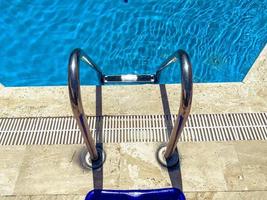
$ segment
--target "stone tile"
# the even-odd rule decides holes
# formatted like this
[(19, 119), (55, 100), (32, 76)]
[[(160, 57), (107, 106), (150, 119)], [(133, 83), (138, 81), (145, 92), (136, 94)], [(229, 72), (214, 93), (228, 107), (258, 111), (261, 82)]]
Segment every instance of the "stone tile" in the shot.
[[(186, 196), (187, 200), (190, 199), (188, 200), (213, 200), (214, 194), (216, 192), (198, 192), (196, 193), (188, 193), (191, 195), (186, 194)], [(189, 198), (188, 197), (189, 195)]]
[(266, 165), (267, 163), (267, 156), (266, 158), (267, 150), (267, 141), (240, 141), (238, 142), (234, 142), (233, 144), (237, 153), (239, 160), (242, 165), (248, 165), (252, 164), (253, 165)]
[[(191, 192), (185, 193), (186, 199), (189, 200), (220, 200), (224, 199), (231, 200), (266, 200), (267, 198), (267, 191), (245, 191), (243, 192)], [(85, 196), (83, 195), (37, 195), (33, 196), (0, 196), (0, 200), (84, 200)]]
[(119, 146), (113, 145), (105, 145), (105, 151), (108, 152), (106, 160), (104, 165), (103, 172), (95, 170), (93, 174), (91, 170), (85, 170), (81, 168), (79, 160), (79, 153), (82, 146), (80, 145), (52, 145), (50, 146), (28, 146), (24, 161), (22, 166), (20, 172), (15, 189), (15, 194), (20, 195), (54, 194), (85, 194), (94, 187), (101, 187), (101, 183), (104, 188), (115, 188), (118, 186), (119, 170)]
[[(242, 199), (243, 192), (237, 194), (236, 191), (244, 191), (252, 200), (254, 193), (247, 192), (266, 190), (266, 177), (267, 169), (266, 150), (267, 148), (266, 141), (242, 141), (237, 142), (213, 142), (179, 143), (179, 147), (183, 188), (189, 199), (221, 199), (224, 197), (231, 199)], [(94, 183), (92, 171), (86, 171), (81, 168), (79, 162), (79, 151), (83, 145), (52, 145), (48, 146), (28, 146), (0, 147), (0, 171), (1, 177), (11, 177), (10, 179), (6, 178), (0, 178), (0, 184), (1, 195), (21, 195), (33, 195), (34, 198), (44, 199), (48, 196), (52, 198), (59, 199), (80, 198), (73, 195), (76, 194), (83, 196), (95, 186), (99, 186), (101, 182), (99, 176), (100, 171), (94, 175)], [(171, 187), (173, 180), (178, 180), (179, 170), (172, 172), (172, 182), (167, 170), (159, 165), (156, 158), (156, 152), (160, 143), (122, 143), (120, 144), (105, 144), (104, 148), (107, 153), (107, 159), (104, 165), (103, 172), (103, 187), (107, 189), (142, 189)], [(255, 193), (261, 200), (264, 193)], [(8, 196), (15, 199), (15, 196)], [(248, 198), (244, 195), (244, 199)]]
[(218, 158), (221, 164), (223, 172), (227, 187), (227, 190), (231, 191), (235, 191), (246, 190), (246, 183), (245, 183), (243, 174), (241, 166), (234, 146), (234, 142), (223, 142), (219, 143), (219, 142), (217, 143), (221, 146), (218, 149)]
[(0, 196), (0, 200), (30, 200), (30, 196)]
[[(210, 191), (235, 191), (258, 190), (265, 190), (266, 186), (265, 179), (267, 170), (264, 171), (266, 165), (265, 158), (258, 157), (258, 163), (262, 164), (249, 168), (246, 166), (239, 159), (239, 154), (236, 150), (235, 144), (243, 142), (205, 142), (203, 143), (179, 143), (179, 148), (181, 165), (182, 183), (184, 191), (201, 191), (205, 192)], [(160, 143), (125, 143), (121, 144), (120, 183), (120, 188), (126, 189), (141, 188), (154, 188), (167, 187), (171, 186), (171, 182), (170, 177), (167, 171), (159, 165), (155, 157), (155, 153)], [(257, 151), (264, 153), (267, 146), (266, 144), (264, 149), (261, 144), (261, 151), (258, 147)], [(248, 178), (253, 178), (253, 175), (260, 175), (252, 181)], [(249, 146), (252, 141), (248, 141), (244, 146)], [(258, 183), (261, 179), (262, 183)]]
[(165, 168), (161, 167), (156, 158), (156, 153), (158, 146), (159, 148), (159, 143), (121, 143), (121, 152), (120, 175), (120, 182), (119, 189), (148, 189), (157, 188), (170, 187), (171, 186), (171, 182), (169, 177), (168, 172)]
[(218, 156), (220, 148), (221, 148), (220, 144), (212, 142), (207, 143), (179, 143), (178, 145), (181, 158), (181, 169), (183, 184), (183, 189), (185, 192), (190, 191), (225, 191), (227, 188), (226, 183), (224, 177), (224, 173), (222, 165), (220, 160)]
[(239, 142), (234, 144), (242, 170), (247, 191), (248, 190), (267, 190), (267, 156), (266, 158), (267, 152), (267, 141), (242, 141), (244, 142)]
[(197, 200), (197, 193), (195, 192), (184, 192), (184, 194), (186, 198), (186, 200)]
[[(194, 93), (191, 113), (219, 113), (242, 112), (267, 112), (266, 98), (267, 94), (267, 81), (259, 83), (258, 82), (242, 83), (224, 83), (202, 84), (194, 84)], [(52, 87), (8, 88), (6, 87), (0, 91), (0, 106), (0, 117), (9, 117), (66, 116), (71, 116), (72, 112), (70, 106), (67, 87)], [(161, 97), (158, 85), (143, 85), (141, 86), (107, 86), (103, 87), (102, 98), (102, 107), (103, 115), (136, 115), (159, 114), (164, 114)], [(96, 115), (95, 107), (96, 109), (95, 87), (82, 87), (82, 98), (86, 114), (91, 115)], [(180, 85), (166, 85), (170, 110), (173, 114), (178, 112), (180, 96)], [(207, 99), (212, 103), (208, 104)], [(224, 105), (227, 101), (227, 106)]]
[(267, 191), (244, 191), (242, 192), (193, 192), (185, 193), (186, 199), (189, 200), (220, 200), (224, 199), (231, 200), (266, 200), (267, 198)]
[(0, 146), (0, 195), (12, 195), (15, 187), (15, 184), (17, 180), (19, 174), (19, 170), (21, 166), (24, 157), (25, 151), (26, 146)]
[[(267, 191), (253, 191), (249, 192), (239, 192), (240, 200), (253, 200), (251, 199), (260, 200), (267, 200)], [(233, 200), (235, 200), (234, 197)]]
[(184, 191), (235, 191), (258, 190), (266, 190), (267, 184), (267, 158), (266, 160), (267, 148), (266, 141), (243, 141), (238, 142), (194, 143), (180, 143), (179, 145), (182, 158), (181, 163), (181, 169), (183, 181), (183, 187)]
[(85, 195), (38, 195), (36, 196), (31, 196), (31, 199), (29, 200), (83, 200), (85, 199)]
[(27, 196), (0, 196), (0, 200), (83, 200), (85, 199), (85, 195), (37, 195), (31, 196), (25, 195)]
[(26, 87), (16, 88), (6, 87), (0, 91), (1, 97), (0, 102), (3, 107), (0, 110), (1, 117), (14, 117), (37, 116), (59, 116), (63, 114), (68, 115), (72, 114), (67, 93), (67, 87), (55, 87), (54, 89), (51, 87)]

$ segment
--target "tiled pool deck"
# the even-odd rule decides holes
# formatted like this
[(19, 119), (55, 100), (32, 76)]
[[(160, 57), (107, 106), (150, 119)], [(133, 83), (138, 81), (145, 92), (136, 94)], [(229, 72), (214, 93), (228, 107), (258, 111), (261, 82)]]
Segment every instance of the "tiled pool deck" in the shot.
[[(94, 172), (84, 171), (79, 165), (78, 156), (82, 145), (18, 146), (0, 146), (0, 199), (11, 200), (15, 199), (28, 200), (46, 199), (67, 200), (73, 199), (77, 200), (84, 199), (84, 195), (94, 187), (99, 187), (119, 189), (171, 187), (171, 185), (178, 186), (178, 171), (168, 172), (157, 164), (155, 153), (159, 143), (115, 143), (103, 145), (108, 156), (102, 172), (98, 171)], [(182, 186), (188, 200), (211, 199), (246, 199), (267, 199), (267, 141), (233, 141), (231, 142), (206, 142), (190, 143), (185, 142), (178, 145), (181, 158), (181, 170)], [(195, 84), (193, 102), (192, 113), (267, 112), (267, 48), (266, 46), (242, 83)], [(43, 87), (21, 88), (8, 88), (0, 86), (0, 117), (72, 116), (69, 101), (67, 87)], [(166, 91), (158, 86), (151, 85), (147, 86), (106, 86), (102, 88), (102, 115), (121, 115), (164, 114), (161, 97)], [(171, 113), (176, 113), (179, 106), (180, 85), (167, 85), (166, 89)], [(84, 107), (88, 115), (95, 115), (95, 87), (83, 87)]]
[[(0, 155), (0, 191), (1, 195), (31, 196), (36, 200), (39, 195), (48, 196), (46, 199), (50, 199), (52, 195), (60, 195), (64, 199), (73, 199), (73, 195), (78, 196), (80, 200), (90, 190), (94, 187), (101, 187), (114, 189), (153, 188), (169, 187), (173, 184), (175, 186), (179, 186), (178, 170), (174, 170), (169, 175), (167, 170), (161, 167), (157, 162), (155, 156), (155, 152), (159, 144), (157, 143), (122, 143), (120, 144), (107, 144), (103, 146), (107, 153), (107, 157), (103, 171), (94, 172), (88, 171), (84, 171), (79, 164), (79, 153), (81, 145), (25, 146), (18, 146), (0, 147), (1, 154)], [(267, 148), (266, 141), (245, 141), (241, 142), (219, 142), (197, 143), (180, 143), (179, 148), (181, 160), (182, 188), (187, 195), (188, 199), (221, 199), (218, 197), (232, 197), (228, 199), (264, 199), (267, 195), (267, 157), (266, 159)], [(246, 198), (236, 198), (243, 195)]]

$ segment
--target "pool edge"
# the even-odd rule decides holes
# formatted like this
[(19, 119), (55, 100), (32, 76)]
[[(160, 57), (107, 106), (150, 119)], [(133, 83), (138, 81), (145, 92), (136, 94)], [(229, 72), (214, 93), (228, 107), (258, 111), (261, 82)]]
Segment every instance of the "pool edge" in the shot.
[[(192, 113), (212, 113), (243, 112), (267, 112), (266, 100), (267, 94), (267, 82), (265, 77), (267, 77), (267, 44), (254, 63), (252, 67), (242, 82), (220, 83), (195, 83), (194, 86)], [(169, 112), (175, 114), (178, 110), (180, 98), (180, 84), (172, 84), (164, 86), (152, 85), (110, 86), (105, 86), (98, 90), (98, 97), (102, 97), (102, 103), (101, 107), (103, 115), (132, 115), (155, 114), (164, 114), (164, 106), (169, 103)], [(0, 88), (0, 117), (12, 117), (71, 116), (72, 112), (70, 107), (67, 86), (26, 87), (4, 87), (3, 84)], [(95, 115), (96, 106), (94, 102), (98, 101), (95, 96), (96, 90), (96, 86), (82, 86), (82, 94), (85, 111), (87, 115)], [(169, 98), (161, 99), (164, 95)]]

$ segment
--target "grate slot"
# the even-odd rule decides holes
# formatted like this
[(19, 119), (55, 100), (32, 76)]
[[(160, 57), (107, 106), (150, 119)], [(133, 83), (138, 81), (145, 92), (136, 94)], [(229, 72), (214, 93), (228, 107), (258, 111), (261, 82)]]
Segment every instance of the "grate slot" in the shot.
[[(234, 113), (232, 114), (198, 114), (190, 115), (189, 119), (181, 136), (180, 141), (185, 142), (218, 141), (251, 140), (267, 140), (267, 113)], [(124, 142), (167, 142), (169, 137), (169, 133), (176, 119), (177, 115), (154, 115), (130, 116), (88, 116), (88, 123), (93, 135), (97, 142), (111, 143)], [(0, 118), (0, 145), (27, 145), (72, 144), (79, 144), (83, 143), (83, 139), (81, 135), (75, 120), (71, 117), (47, 117), (37, 118)]]

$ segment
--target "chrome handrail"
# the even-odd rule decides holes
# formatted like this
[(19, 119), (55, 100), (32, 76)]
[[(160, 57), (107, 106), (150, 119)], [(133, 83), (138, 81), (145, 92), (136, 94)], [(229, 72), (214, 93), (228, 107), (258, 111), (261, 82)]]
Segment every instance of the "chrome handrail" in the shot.
[(177, 119), (176, 119), (174, 127), (171, 133), (171, 134), (164, 156), (167, 159), (169, 159), (173, 153), (175, 151), (178, 140), (181, 135), (183, 129), (188, 118), (190, 112), (192, 101), (193, 90), (192, 73), (192, 66), (188, 56), (186, 52), (182, 50), (178, 50), (162, 64), (162, 68), (158, 70), (158, 74), (159, 73), (170, 64), (175, 62), (179, 60), (181, 68), (181, 93), (180, 106)]
[(71, 54), (69, 59), (68, 72), (68, 82), (69, 96), (72, 109), (75, 118), (81, 131), (85, 143), (87, 148), (90, 155), (90, 159), (93, 160), (97, 160), (99, 155), (98, 154), (96, 147), (95, 142), (90, 131), (86, 116), (85, 115), (82, 104), (80, 89), (80, 81), (79, 74), (80, 60), (84, 61), (86, 63), (93, 68), (98, 72), (100, 76), (103, 76), (101, 72), (91, 60), (88, 56), (85, 55), (83, 51), (79, 49), (75, 49)]
[[(69, 59), (68, 74), (68, 82), (69, 94), (72, 110), (75, 118), (81, 131), (84, 140), (92, 161), (96, 161), (99, 157), (99, 153), (96, 147), (95, 142), (90, 131), (85, 114), (83, 109), (80, 90), (80, 82), (79, 75), (80, 59), (86, 63), (91, 67), (96, 70), (98, 74), (102, 84), (104, 84), (104, 78), (105, 76), (93, 61), (80, 49), (75, 49), (71, 54)], [(158, 82), (161, 71), (163, 70), (172, 63), (174, 63), (178, 60), (180, 61), (181, 69), (181, 99), (179, 111), (177, 118), (168, 143), (163, 152), (166, 160), (170, 159), (172, 155), (176, 148), (177, 143), (180, 136), (187, 120), (190, 112), (192, 101), (193, 84), (192, 79), (192, 69), (189, 57), (186, 52), (182, 50), (178, 50), (164, 62), (162, 64), (154, 77), (156, 77), (154, 82)]]
[(155, 81), (158, 82), (159, 82), (159, 80), (161, 72), (171, 64), (176, 62), (178, 57), (177, 57), (179, 53), (178, 52), (183, 50), (179, 50), (177, 51), (170, 56), (161, 64), (156, 72), (155, 77)]

